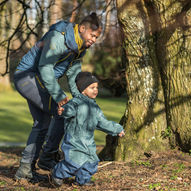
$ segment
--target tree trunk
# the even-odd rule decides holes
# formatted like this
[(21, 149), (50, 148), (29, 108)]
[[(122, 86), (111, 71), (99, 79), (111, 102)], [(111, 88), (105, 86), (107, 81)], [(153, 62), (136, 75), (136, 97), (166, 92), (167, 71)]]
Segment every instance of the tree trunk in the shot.
[[(51, 6), (49, 13), (49, 25), (55, 24), (57, 22), (62, 19), (63, 14), (62, 7), (63, 1), (61, 0), (56, 0), (52, 1), (54, 2)], [(49, 0), (51, 1), (53, 0)]]
[[(165, 60), (167, 64), (166, 71), (166, 84), (167, 89), (166, 93), (168, 121), (169, 126), (172, 130), (174, 135), (175, 135), (174, 139), (171, 139), (171, 144), (176, 145), (185, 151), (190, 152), (191, 146), (191, 87), (191, 45), (191, 0), (186, 0), (188, 1), (177, 2), (171, 7), (172, 13), (168, 16), (168, 20), (174, 18), (174, 23), (168, 25), (165, 32), (167, 37), (165, 38), (162, 36), (158, 44), (162, 41), (164, 41), (165, 45), (166, 53)], [(173, 12), (173, 8), (175, 8), (176, 12)], [(160, 45), (157, 49), (161, 50)], [(169, 2), (165, 7), (169, 6)], [(159, 8), (162, 10), (162, 7)], [(163, 38), (165, 39), (161, 40)]]
[(70, 22), (73, 23), (75, 22), (75, 19), (77, 15), (77, 10), (78, 4), (77, 0), (73, 0), (73, 9), (72, 14), (70, 18)]
[[(10, 86), (9, 76), (8, 74), (4, 76), (1, 75), (4, 74), (6, 70), (6, 66), (5, 62), (6, 58), (6, 47), (2, 46), (0, 46), (0, 91), (7, 89), (10, 89), (11, 85)], [(5, 7), (4, 5), (0, 11), (0, 33), (1, 41), (5, 40), (7, 38), (8, 34), (7, 30), (6, 29), (6, 19), (7, 7), (5, 4)]]
[[(25, 45), (22, 49), (18, 49), (22, 43), (23, 41), (19, 39), (23, 39), (23, 35), (24, 34), (16, 32), (18, 34), (13, 37), (9, 47), (10, 48), (8, 57), (9, 61), (9, 74), (8, 72), (10, 82), (13, 82), (13, 76), (17, 66), (21, 58), (24, 54), (24, 52), (23, 50), (24, 48), (26, 52), (27, 51), (27, 47)], [(7, 17), (9, 25), (8, 32), (9, 39), (14, 33), (21, 18), (22, 12), (22, 8), (21, 4), (16, 1), (10, 1), (7, 6), (8, 6), (8, 14), (7, 12), (8, 17)], [(15, 7), (17, 7), (18, 11), (16, 13), (15, 11)]]
[[(116, 0), (118, 16), (123, 35), (123, 54), (126, 65), (127, 90), (128, 100), (123, 122), (126, 134), (124, 138), (117, 138), (112, 142), (110, 137), (106, 138), (108, 143), (101, 154), (102, 158), (108, 157), (105, 154), (112, 153), (112, 158), (116, 160), (122, 160), (126, 161), (139, 156), (145, 153), (156, 152), (177, 146), (187, 151), (191, 146), (191, 106), (190, 102), (191, 96), (191, 91), (190, 87), (191, 83), (190, 78), (191, 64), (190, 60), (191, 22), (191, 3), (189, 0), (185, 1), (161, 0), (154, 1), (148, 0), (133, 0), (129, 1), (121, 0)], [(112, 151), (111, 143), (114, 144)], [(105, 152), (109, 150), (110, 148), (110, 152)]]

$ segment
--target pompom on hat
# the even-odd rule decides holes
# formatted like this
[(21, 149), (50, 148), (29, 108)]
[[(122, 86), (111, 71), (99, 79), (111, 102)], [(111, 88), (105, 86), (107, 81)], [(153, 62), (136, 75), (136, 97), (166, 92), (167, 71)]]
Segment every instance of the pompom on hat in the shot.
[(91, 74), (93, 73), (87, 72), (79, 72), (77, 76), (76, 77), (75, 81), (78, 89), (80, 92), (83, 92), (87, 87), (93, 83), (99, 82), (97, 78), (93, 75)]

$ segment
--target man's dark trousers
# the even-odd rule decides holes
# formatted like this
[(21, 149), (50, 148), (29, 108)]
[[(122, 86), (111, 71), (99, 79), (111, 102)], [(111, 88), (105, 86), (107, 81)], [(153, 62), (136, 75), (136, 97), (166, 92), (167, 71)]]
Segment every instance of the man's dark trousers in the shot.
[[(20, 94), (26, 99), (34, 122), (31, 132), (28, 138), (27, 145), (22, 153), (22, 157), (21, 162), (26, 163), (35, 163), (38, 157), (41, 149), (46, 137), (52, 116), (57, 115), (57, 103), (52, 99), (50, 95), (46, 89), (43, 85), (39, 75), (33, 72), (29, 71), (16, 71), (14, 75), (14, 81), (15, 87)], [(48, 140), (50, 140), (45, 148), (46, 152), (57, 150), (60, 142), (62, 138), (64, 131), (63, 124), (64, 120), (56, 117), (52, 127), (48, 136)]]

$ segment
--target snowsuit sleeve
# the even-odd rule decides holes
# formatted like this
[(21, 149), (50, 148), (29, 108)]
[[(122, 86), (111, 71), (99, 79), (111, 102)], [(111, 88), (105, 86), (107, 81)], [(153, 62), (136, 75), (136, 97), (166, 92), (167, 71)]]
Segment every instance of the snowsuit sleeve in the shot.
[(113, 121), (107, 120), (104, 115), (100, 108), (98, 109), (98, 113), (97, 117), (98, 121), (97, 128), (95, 128), (104, 132), (113, 136), (116, 136), (123, 131), (123, 127), (119, 124)]
[(79, 60), (77, 60), (73, 62), (71, 67), (67, 70), (66, 74), (68, 81), (69, 88), (72, 95), (74, 97), (80, 94), (80, 93), (76, 85), (75, 80), (78, 73), (81, 72), (81, 61)]
[(63, 111), (61, 116), (65, 118), (71, 118), (76, 116), (76, 110), (75, 105), (71, 99), (68, 103), (62, 106), (64, 109), (64, 111)]
[(40, 73), (42, 80), (45, 86), (50, 94), (57, 103), (66, 97), (65, 93), (63, 91), (58, 83), (57, 78), (56, 80), (54, 70), (53, 68), (56, 63), (59, 59), (60, 57), (67, 48), (65, 45), (65, 41), (64, 36), (60, 33), (56, 31), (51, 31), (46, 37), (44, 40), (44, 45), (42, 51), (41, 57), (40, 57), (38, 69)]

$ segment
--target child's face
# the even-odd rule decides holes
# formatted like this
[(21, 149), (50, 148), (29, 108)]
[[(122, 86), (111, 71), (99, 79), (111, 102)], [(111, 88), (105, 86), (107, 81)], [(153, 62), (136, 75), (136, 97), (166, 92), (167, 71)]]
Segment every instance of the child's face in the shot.
[(87, 96), (92, 99), (95, 99), (98, 94), (98, 83), (96, 82), (97, 83), (93, 83), (86, 88), (82, 93), (83, 95)]

